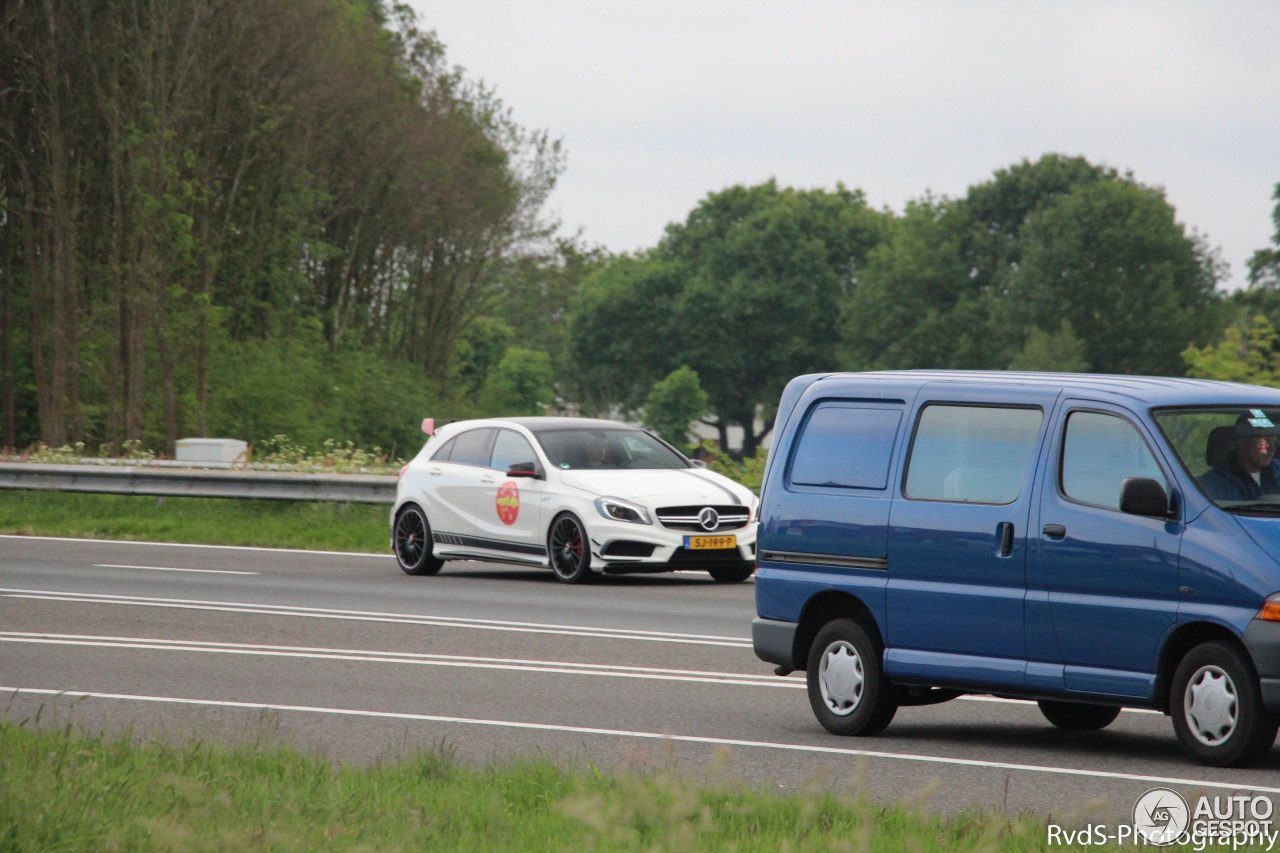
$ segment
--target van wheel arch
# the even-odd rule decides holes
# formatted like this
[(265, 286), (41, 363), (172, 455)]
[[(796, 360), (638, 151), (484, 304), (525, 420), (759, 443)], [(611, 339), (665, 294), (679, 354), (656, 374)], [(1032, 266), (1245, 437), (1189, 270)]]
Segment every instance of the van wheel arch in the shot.
[(806, 603), (801, 614), (792, 652), (793, 661), (798, 664), (797, 669), (806, 670), (811, 647), (818, 634), (826, 624), (836, 619), (845, 618), (855, 621), (862, 627), (879, 652), (884, 650), (884, 642), (879, 627), (871, 611), (863, 601), (854, 595), (843, 592), (826, 592), (815, 596)]
[(1220, 641), (1235, 645), (1248, 658), (1249, 654), (1238, 636), (1224, 626), (1208, 622), (1195, 622), (1179, 627), (1166, 641), (1161, 651), (1155, 687), (1155, 700), (1158, 710), (1167, 715), (1171, 713), (1170, 702), (1170, 690), (1175, 673), (1182, 659), (1193, 649), (1207, 642)]

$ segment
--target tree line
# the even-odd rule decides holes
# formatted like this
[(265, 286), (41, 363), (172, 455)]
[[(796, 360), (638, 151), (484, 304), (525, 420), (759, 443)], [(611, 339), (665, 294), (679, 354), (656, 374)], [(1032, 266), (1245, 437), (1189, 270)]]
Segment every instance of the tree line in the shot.
[(1181, 224), (1162, 190), (1078, 157), (1050, 154), (1003, 168), (959, 198), (926, 196), (909, 202), (901, 215), (871, 209), (858, 190), (797, 190), (768, 183), (710, 194), (682, 223), (672, 224), (654, 249), (613, 260), (584, 281), (571, 312), (570, 344), (588, 399), (614, 402), (636, 412), (654, 408), (648, 395), (687, 366), (709, 399), (706, 421), (725, 437), (730, 425), (742, 427), (747, 457), (772, 427), (772, 410), (787, 379), (811, 371), (919, 368), (1011, 369), (1185, 376), (1194, 352), (1221, 339), (1227, 326), (1246, 326), (1259, 310), (1280, 320), (1280, 280), (1275, 247), (1254, 254), (1249, 289), (1229, 295), (1220, 289), (1227, 267), (1206, 239)]
[[(384, 405), (402, 387), (400, 409), (417, 408), (409, 393), (448, 372), (456, 336), (492, 306), (511, 270), (554, 249), (541, 206), (564, 164), (559, 142), (520, 127), (494, 93), (446, 64), (443, 44), (419, 28), (409, 8), (366, 0), (12, 0), (0, 11), (0, 443), (141, 442), (164, 448), (182, 434), (298, 427), (303, 417), (377, 441)], [(358, 411), (337, 417), (312, 401)]]
[(1269, 358), (1274, 344), (1254, 318), (1280, 327), (1280, 184), (1274, 243), (1253, 255), (1246, 291), (1224, 293), (1225, 265), (1206, 239), (1180, 223), (1162, 190), (1082, 158), (1053, 154), (1007, 166), (956, 199), (925, 194), (898, 212), (872, 209), (858, 189), (795, 189), (772, 181), (710, 193), (650, 249), (618, 256), (562, 232), (543, 206), (566, 162), (558, 139), (521, 127), (494, 91), (447, 63), (445, 45), (405, 7), (374, 0), (12, 0), (0, 6), (0, 445), (142, 446), (165, 453), (184, 435), (225, 435), (259, 443), (281, 434), (312, 448), (329, 439), (411, 453), (420, 419), (561, 411), (617, 414), (646, 422), (677, 442), (699, 418), (727, 439), (729, 427), (743, 427), (748, 457), (771, 429), (772, 408), (785, 381), (805, 372), (912, 367), (1061, 370), (1176, 375), (1241, 369), (1230, 358)]

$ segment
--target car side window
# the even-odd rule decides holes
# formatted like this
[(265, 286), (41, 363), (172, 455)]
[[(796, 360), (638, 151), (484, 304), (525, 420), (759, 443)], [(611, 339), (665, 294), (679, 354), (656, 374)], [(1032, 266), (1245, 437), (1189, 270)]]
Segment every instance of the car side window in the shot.
[(818, 405), (810, 415), (798, 440), (790, 471), (790, 482), (795, 485), (882, 490), (886, 488), (894, 443), (902, 416), (901, 408), (874, 407), (852, 403), (826, 402)]
[(449, 462), (450, 458), (456, 439), (452, 439), (435, 451), (431, 457), (431, 461), (440, 462)]
[(1043, 412), (1040, 408), (931, 404), (921, 410), (909, 457), (904, 492), (908, 498), (929, 500), (991, 504), (1010, 504), (1021, 494), (1036, 453)]
[(1076, 411), (1069, 414), (1066, 424), (1060, 470), (1060, 489), (1066, 497), (1077, 502), (1119, 510), (1123, 479), (1141, 477), (1157, 480), (1168, 491), (1168, 483), (1150, 448), (1135, 426), (1125, 419), (1115, 415), (1092, 411)]
[(489, 452), (494, 432), (494, 428), (481, 428), (462, 433), (453, 440), (454, 445), (449, 462), (481, 466), (488, 466)]
[(511, 466), (517, 463), (537, 463), (537, 458), (530, 443), (521, 435), (514, 431), (506, 429), (499, 429), (495, 439), (489, 467), (504, 471), (510, 470)]

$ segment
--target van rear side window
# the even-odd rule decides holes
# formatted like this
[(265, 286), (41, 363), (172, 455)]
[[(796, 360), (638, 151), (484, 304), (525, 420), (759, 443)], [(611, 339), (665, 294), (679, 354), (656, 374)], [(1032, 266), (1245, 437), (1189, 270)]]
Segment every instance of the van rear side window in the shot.
[(792, 464), (790, 482), (796, 485), (884, 490), (887, 486), (892, 450), (902, 415), (900, 409), (873, 407), (851, 403), (821, 403), (811, 414), (799, 438)]
[(1035, 454), (1043, 413), (1039, 408), (992, 407), (933, 404), (922, 409), (909, 459), (905, 487), (905, 496), (916, 499), (993, 504), (1012, 504), (1020, 495)]

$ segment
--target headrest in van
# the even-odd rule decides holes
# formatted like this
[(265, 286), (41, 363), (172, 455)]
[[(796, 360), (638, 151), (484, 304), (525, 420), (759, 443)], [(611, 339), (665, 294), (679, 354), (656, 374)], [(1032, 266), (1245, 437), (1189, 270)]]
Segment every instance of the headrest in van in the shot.
[(1213, 427), (1206, 442), (1205, 461), (1212, 467), (1226, 464), (1227, 459), (1235, 444), (1236, 438), (1236, 431), (1232, 425)]

